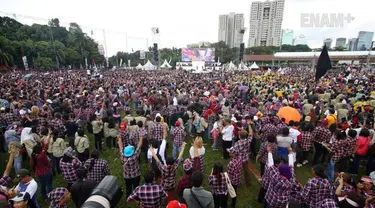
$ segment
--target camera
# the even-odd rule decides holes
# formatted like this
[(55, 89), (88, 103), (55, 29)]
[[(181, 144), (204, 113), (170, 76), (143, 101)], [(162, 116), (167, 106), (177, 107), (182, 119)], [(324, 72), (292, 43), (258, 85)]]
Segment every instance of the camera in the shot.
[(106, 176), (96, 187), (92, 192), (90, 197), (89, 197), (81, 207), (82, 208), (111, 208), (116, 207), (120, 200), (123, 194), (123, 190), (119, 184), (117, 177), (113, 176)]

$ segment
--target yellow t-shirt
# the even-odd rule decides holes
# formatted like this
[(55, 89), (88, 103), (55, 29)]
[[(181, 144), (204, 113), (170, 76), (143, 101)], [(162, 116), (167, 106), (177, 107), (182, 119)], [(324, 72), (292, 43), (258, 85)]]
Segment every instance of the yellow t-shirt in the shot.
[(328, 127), (337, 122), (337, 117), (336, 116), (331, 114), (332, 115), (328, 115), (327, 117), (328, 123)]

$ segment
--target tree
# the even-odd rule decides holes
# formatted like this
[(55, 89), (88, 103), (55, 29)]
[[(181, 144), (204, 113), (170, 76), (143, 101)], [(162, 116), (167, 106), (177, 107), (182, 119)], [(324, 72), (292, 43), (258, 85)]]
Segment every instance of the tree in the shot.
[(346, 48), (341, 46), (336, 46), (338, 47), (335, 47), (331, 50), (334, 51), (342, 51), (346, 50)]
[(9, 67), (12, 63), (13, 62), (13, 58), (10, 52), (15, 49), (11, 47), (10, 42), (10, 41), (3, 36), (0, 36), (0, 66), (4, 65)]
[(40, 57), (40, 56), (35, 59), (35, 68), (40, 69), (49, 69), (54, 68), (54, 65), (51, 58), (44, 57)]

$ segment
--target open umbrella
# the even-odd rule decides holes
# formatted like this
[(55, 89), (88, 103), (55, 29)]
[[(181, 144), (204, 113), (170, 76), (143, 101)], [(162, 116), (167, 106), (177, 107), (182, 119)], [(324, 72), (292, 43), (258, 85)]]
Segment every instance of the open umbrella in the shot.
[(301, 120), (301, 116), (297, 109), (287, 106), (288, 107), (284, 107), (280, 108), (277, 114), (280, 119), (284, 118), (287, 124), (288, 123), (292, 120), (298, 122)]
[(25, 78), (29, 78), (33, 75), (32, 74), (28, 74), (23, 77)]

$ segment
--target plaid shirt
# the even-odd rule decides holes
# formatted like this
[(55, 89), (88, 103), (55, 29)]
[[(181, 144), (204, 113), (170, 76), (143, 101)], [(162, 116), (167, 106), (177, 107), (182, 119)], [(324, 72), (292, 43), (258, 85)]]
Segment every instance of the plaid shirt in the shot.
[(348, 154), (345, 156), (353, 156), (354, 152), (355, 153), (354, 149), (355, 145), (357, 139), (355, 138), (348, 137), (347, 139), (348, 141), (348, 146), (346, 150), (346, 154)]
[(74, 158), (71, 163), (67, 162), (62, 162), (64, 161), (60, 160), (60, 168), (62, 172), (62, 174), (65, 180), (69, 183), (73, 183), (77, 181), (78, 180), (77, 171), (78, 167), (82, 164), (81, 163), (78, 159)]
[(192, 163), (193, 167), (194, 172), (195, 171), (199, 171), (203, 173), (204, 171), (204, 155), (199, 155), (198, 157), (190, 158), (193, 164)]
[(212, 193), (215, 195), (227, 194), (227, 187), (226, 180), (224, 174), (225, 173), (220, 173), (220, 180), (214, 175), (210, 175), (209, 178), (209, 184), (211, 185), (212, 189)]
[(7, 187), (9, 184), (10, 183), (12, 182), (11, 178), (7, 175), (4, 174), (0, 179), (0, 185), (3, 186)]
[(47, 118), (42, 117), (38, 116), (36, 120), (37, 120), (37, 132), (40, 133), (41, 133), (41, 132), (48, 124)]
[(157, 162), (157, 165), (162, 175), (162, 185), (166, 191), (167, 190), (174, 189), (176, 184), (176, 171), (182, 161), (182, 159), (178, 159), (173, 165), (169, 166), (165, 165), (160, 161)]
[[(289, 180), (285, 177), (281, 176), (276, 166), (272, 166), (268, 168), (268, 179), (270, 180), (268, 188), (266, 193), (265, 200), (266, 200), (269, 207), (276, 208), (283, 208), (289, 201), (291, 197), (291, 191), (294, 190), (298, 189), (298, 185), (295, 180), (294, 175), (293, 173), (292, 176)], [(294, 172), (293, 169), (292, 172)]]
[(141, 201), (140, 202), (140, 207), (143, 208), (162, 208), (162, 205), (163, 201), (167, 196), (167, 194), (161, 185), (144, 184), (140, 186), (136, 187), (132, 194), (127, 198), (128, 201), (135, 200)]
[(332, 160), (336, 162), (347, 155), (348, 147), (350, 145), (350, 141), (347, 139), (343, 139), (345, 140), (334, 140), (332, 144), (328, 144), (327, 146), (332, 154)]
[(241, 139), (236, 142), (233, 147), (230, 148), (229, 152), (233, 151), (238, 153), (238, 156), (242, 158), (242, 162), (245, 162), (249, 160), (250, 155), (250, 151), (251, 139)]
[(339, 208), (339, 206), (334, 199), (325, 199), (320, 203), (322, 204), (318, 207), (325, 208)]
[(181, 197), (183, 196), (183, 192), (185, 188), (186, 189), (192, 188), (192, 184), (191, 175), (185, 175), (181, 177), (180, 178), (177, 185), (176, 190), (178, 196)]
[(317, 127), (313, 132), (313, 141), (319, 143), (324, 142), (328, 143), (329, 142), (331, 137), (331, 133), (327, 128), (321, 127)]
[(304, 131), (303, 131), (301, 135), (301, 140), (298, 144), (299, 147), (304, 151), (309, 151), (311, 148), (313, 139), (313, 135), (312, 132)]
[(152, 132), (152, 139), (155, 139), (159, 141), (162, 141), (163, 137), (163, 125), (160, 123), (154, 123), (152, 126), (151, 130)]
[(274, 125), (270, 123), (268, 123), (264, 125), (262, 129), (263, 134), (262, 138), (262, 142), (266, 141), (268, 137), (268, 136), (272, 135), (276, 136), (279, 132), (279, 129)]
[(170, 134), (171, 134), (173, 142), (173, 145), (177, 147), (181, 147), (184, 141), (186, 136), (186, 132), (180, 127), (176, 127), (172, 129)]
[(242, 159), (239, 155), (238, 157), (231, 159), (227, 166), (228, 175), (230, 179), (231, 183), (233, 186), (237, 186), (240, 185), (241, 181), (242, 171)]
[(125, 147), (132, 144), (133, 142), (131, 140), (129, 131), (127, 130), (124, 131), (120, 130), (119, 132), (122, 140), (123, 146), (124, 147)]
[(60, 138), (64, 138), (65, 136), (65, 127), (63, 123), (60, 119), (54, 119), (50, 121), (49, 122), (49, 123), (52, 128), (58, 132), (57, 137)]
[(210, 114), (207, 119), (207, 121), (208, 125), (212, 125), (213, 127), (213, 123), (214, 124), (216, 119), (216, 115), (214, 114)]
[(20, 117), (13, 113), (9, 112), (10, 113), (6, 113), (2, 115), (2, 117), (8, 125), (12, 124), (12, 123), (20, 121)]
[[(260, 155), (260, 159), (258, 160), (264, 164), (266, 164), (268, 160), (268, 156), (267, 147), (269, 143), (267, 142), (262, 142), (261, 146), (260, 147), (260, 151), (259, 149), (258, 155)], [(272, 152), (274, 157), (276, 154), (277, 148), (278, 148), (276, 143), (270, 143), (270, 144), (272, 148)]]
[(326, 199), (334, 199), (335, 195), (335, 191), (333, 186), (331, 184), (327, 179), (317, 178), (311, 178), (305, 185), (301, 193), (300, 193), (302, 198), (306, 204), (307, 204), (312, 208), (320, 208), (321, 203)]
[[(99, 182), (107, 175), (111, 174), (110, 173), (107, 160), (99, 159), (96, 160), (92, 158), (90, 158), (84, 163), (85, 168), (89, 170), (87, 176), (87, 180), (89, 180)], [(91, 170), (90, 171), (91, 161), (94, 160), (95, 160), (95, 162)]]
[(135, 178), (141, 175), (139, 164), (139, 157), (141, 152), (139, 148), (137, 148), (134, 153), (131, 157), (126, 157), (124, 156), (122, 151), (120, 151), (121, 159), (123, 163), (123, 177), (126, 179), (130, 179)]

